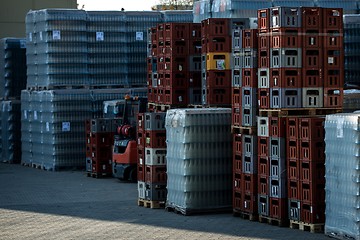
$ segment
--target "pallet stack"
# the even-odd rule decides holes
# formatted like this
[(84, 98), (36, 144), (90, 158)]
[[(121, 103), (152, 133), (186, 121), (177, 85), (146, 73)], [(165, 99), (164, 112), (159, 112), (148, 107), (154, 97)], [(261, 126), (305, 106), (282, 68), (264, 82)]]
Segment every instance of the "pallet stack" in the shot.
[(138, 137), (137, 135), (138, 143), (137, 147), (138, 149), (138, 165), (137, 169), (138, 183), (138, 205), (153, 208), (164, 207), (167, 192), (166, 187), (167, 182), (166, 165), (166, 142), (165, 120), (166, 112), (148, 112), (146, 113), (142, 113), (138, 115)]
[[(303, 229), (308, 228), (312, 231), (322, 231), (325, 218), (324, 214), (325, 204), (324, 199), (325, 168), (323, 115), (341, 111), (342, 106), (344, 77), (342, 39), (342, 9), (300, 8), (276, 7), (258, 10), (258, 35), (250, 30), (243, 30), (242, 53), (239, 58), (234, 53), (234, 63), (241, 63), (245, 66), (256, 61), (246, 48), (245, 36), (254, 36), (258, 39), (257, 60), (254, 73), (242, 68), (242, 79), (236, 67), (233, 71), (233, 107), (234, 159), (234, 202), (233, 211), (254, 220), (259, 216), (259, 221), (284, 226), (290, 223), (291, 227)], [(245, 109), (249, 106), (257, 106), (256, 100), (250, 97), (257, 93), (259, 111), (257, 115), (257, 132), (244, 126)], [(248, 188), (257, 193), (257, 197), (250, 206), (246, 201), (244, 193)], [(257, 179), (253, 180), (244, 173), (251, 173), (251, 169), (257, 169)], [(253, 84), (257, 79), (256, 91), (251, 91), (248, 87), (249, 78)], [(248, 136), (249, 132), (255, 132), (256, 142)], [(244, 205), (252, 207), (248, 210), (244, 209)], [(255, 164), (250, 156), (258, 160)], [(238, 90), (235, 86), (241, 86)]]
[(95, 119), (87, 120), (85, 124), (86, 128), (86, 168), (87, 176), (91, 176), (97, 178), (105, 176), (112, 176), (112, 155), (114, 140), (114, 135), (116, 131), (117, 125), (117, 119), (111, 119), (99, 118)]

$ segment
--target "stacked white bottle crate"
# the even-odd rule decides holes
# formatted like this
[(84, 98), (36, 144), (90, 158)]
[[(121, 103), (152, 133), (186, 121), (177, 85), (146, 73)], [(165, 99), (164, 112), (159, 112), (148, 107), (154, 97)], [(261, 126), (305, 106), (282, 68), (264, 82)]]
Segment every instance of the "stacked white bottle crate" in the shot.
[(360, 117), (360, 113), (340, 113), (327, 116), (325, 122), (325, 138), (326, 170), (325, 174), (326, 182), (325, 188), (326, 192), (326, 209), (325, 234), (340, 239), (360, 239), (359, 210), (359, 202), (360, 198), (359, 193), (360, 176), (359, 169), (359, 163)]
[(195, 213), (225, 210), (230, 210), (232, 202), (232, 141), (230, 128), (231, 120), (231, 110), (224, 108), (207, 108), (205, 109), (176, 109), (168, 110), (165, 121), (167, 148), (167, 194), (166, 208), (187, 215)]

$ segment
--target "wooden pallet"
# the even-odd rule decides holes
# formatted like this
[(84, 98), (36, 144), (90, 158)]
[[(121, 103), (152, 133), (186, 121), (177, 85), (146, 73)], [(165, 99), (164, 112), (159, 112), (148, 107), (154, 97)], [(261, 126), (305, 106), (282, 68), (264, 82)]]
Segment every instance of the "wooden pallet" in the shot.
[(237, 209), (233, 209), (233, 216), (252, 221), (258, 221), (258, 214), (249, 213), (238, 210)]
[(313, 233), (323, 233), (324, 231), (324, 224), (315, 224), (307, 223), (299, 221), (290, 220), (290, 228), (294, 229), (298, 229), (303, 231), (307, 231)]
[(138, 206), (141, 206), (146, 208), (157, 209), (164, 208), (165, 206), (165, 202), (163, 201), (153, 201), (142, 199), (138, 199)]
[(231, 132), (234, 134), (239, 134), (252, 135), (256, 135), (257, 133), (257, 127), (250, 127), (236, 126), (232, 126), (231, 128)]
[(274, 226), (283, 227), (288, 227), (289, 225), (289, 220), (287, 219), (280, 219), (272, 218), (264, 216), (259, 215), (259, 222), (262, 223), (266, 223)]
[(281, 117), (300, 116), (323, 116), (342, 112), (342, 108), (290, 108), (288, 109), (259, 109), (259, 116), (262, 117)]

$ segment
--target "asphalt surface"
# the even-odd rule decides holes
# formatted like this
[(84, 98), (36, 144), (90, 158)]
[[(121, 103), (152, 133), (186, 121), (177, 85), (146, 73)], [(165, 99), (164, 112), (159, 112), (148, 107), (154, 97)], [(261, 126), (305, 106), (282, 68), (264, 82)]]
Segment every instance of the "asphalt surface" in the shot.
[(332, 239), (322, 234), (316, 234), (294, 229), (277, 227), (262, 223), (254, 222), (235, 217), (231, 213), (223, 214), (210, 214), (190, 216), (185, 216), (159, 209), (144, 208), (137, 205), (137, 185), (133, 183), (125, 183), (112, 178), (98, 179), (87, 177), (85, 173), (80, 171), (51, 172), (18, 165), (0, 164), (0, 239), (117, 239), (239, 239), (288, 239), (311, 240)]

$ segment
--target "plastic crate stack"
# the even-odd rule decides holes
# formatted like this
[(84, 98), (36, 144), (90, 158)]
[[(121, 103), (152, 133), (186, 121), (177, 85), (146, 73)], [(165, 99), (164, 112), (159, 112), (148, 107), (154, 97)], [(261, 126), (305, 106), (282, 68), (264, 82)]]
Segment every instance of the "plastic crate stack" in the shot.
[(116, 131), (117, 127), (117, 119), (98, 118), (85, 121), (86, 135), (86, 168), (87, 176), (97, 177), (95, 178), (106, 176), (112, 176), (112, 155), (114, 140), (114, 135)]
[(0, 106), (1, 123), (0, 126), (1, 131), (0, 136), (0, 161), (11, 163), (19, 163), (21, 159), (21, 130), (20, 132), (21, 124), (20, 117), (21, 111), (19, 98), (20, 100), (21, 90), (26, 87), (26, 58), (25, 39), (13, 38), (5, 38), (0, 40)]
[(360, 40), (360, 14), (350, 14), (348, 15), (344, 15), (343, 19), (344, 23), (344, 38), (345, 60), (345, 83), (351, 88), (352, 85), (360, 86), (360, 68), (359, 70), (360, 62), (359, 63), (360, 55), (360, 49), (358, 44)]
[(153, 208), (165, 207), (164, 206), (166, 200), (167, 190), (166, 188), (167, 184), (167, 166), (166, 155), (167, 151), (166, 147), (165, 112), (149, 112), (145, 113), (138, 114), (138, 146), (137, 144), (138, 152), (138, 165), (137, 169), (138, 183), (138, 205)]
[(231, 154), (231, 133), (230, 129), (231, 117), (231, 110), (222, 108), (203, 108), (201, 109), (172, 109), (167, 111), (165, 124), (166, 130), (167, 152), (167, 192), (166, 209), (188, 215), (195, 213), (203, 213), (230, 210), (232, 201), (231, 196), (232, 161)]
[(202, 53), (201, 57), (202, 83), (202, 104), (206, 106), (222, 106), (227, 107), (231, 105), (231, 61), (230, 56), (232, 43), (231, 34), (231, 21), (228, 19), (223, 19), (209, 18), (201, 22), (201, 31)]
[(186, 23), (167, 23), (159, 24), (156, 28), (152, 28), (149, 32), (148, 43), (149, 48), (148, 53), (148, 92), (149, 110), (154, 111), (158, 110), (163, 111), (168, 108), (181, 107), (187, 107), (189, 104), (196, 105), (200, 104), (200, 89), (201, 85), (200, 78), (200, 67), (201, 63), (200, 54), (201, 49), (200, 38), (200, 24)]
[(327, 115), (325, 122), (325, 136), (326, 170), (325, 174), (326, 180), (326, 209), (325, 234), (340, 239), (360, 239), (360, 230), (358, 222), (359, 217), (358, 206), (359, 196), (358, 192), (359, 186), (359, 170), (358, 172), (359, 157), (358, 153), (359, 149), (358, 141), (359, 137), (359, 113), (348, 113), (346, 114), (341, 114)]

